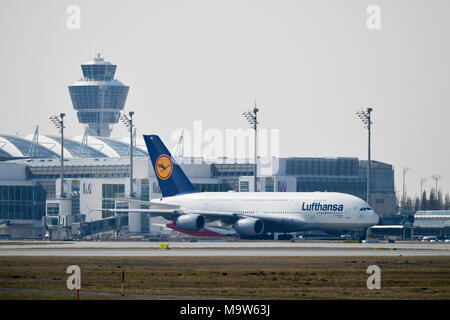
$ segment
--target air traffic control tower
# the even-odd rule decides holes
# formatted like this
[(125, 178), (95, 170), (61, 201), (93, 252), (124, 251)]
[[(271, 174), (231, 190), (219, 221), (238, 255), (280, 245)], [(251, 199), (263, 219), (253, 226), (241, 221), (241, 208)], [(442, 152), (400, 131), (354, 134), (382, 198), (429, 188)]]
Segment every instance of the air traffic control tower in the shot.
[(109, 137), (112, 129), (112, 125), (118, 122), (121, 109), (123, 111), (129, 88), (114, 78), (115, 71), (117, 66), (105, 61), (99, 54), (93, 60), (81, 65), (84, 77), (69, 87), (69, 91), (74, 108), (77, 112), (77, 116), (80, 123), (88, 126), (91, 135), (95, 135), (105, 137)]

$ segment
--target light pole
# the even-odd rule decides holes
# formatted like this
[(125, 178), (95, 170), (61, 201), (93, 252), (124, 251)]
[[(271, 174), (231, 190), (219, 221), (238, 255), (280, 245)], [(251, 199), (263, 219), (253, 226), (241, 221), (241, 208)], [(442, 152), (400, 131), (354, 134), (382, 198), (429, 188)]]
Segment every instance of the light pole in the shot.
[(125, 113), (121, 114), (120, 118), (124, 124), (128, 129), (130, 133), (130, 197), (134, 197), (135, 195), (134, 191), (133, 190), (133, 121), (132, 116), (133, 118), (134, 112), (132, 111), (128, 112), (129, 118)]
[(254, 171), (254, 192), (257, 192), (257, 125), (259, 124), (257, 120), (257, 114), (259, 110), (257, 106), (255, 100), (253, 111), (247, 111), (243, 113), (244, 116), (254, 130), (255, 134), (254, 133), (255, 147), (254, 160), (255, 164)]
[(64, 119), (65, 113), (60, 113), (59, 117), (56, 115), (49, 118), (53, 123), (60, 131), (61, 137), (61, 168), (60, 177), (61, 183), (60, 194), (61, 198), (65, 198), (64, 187)]
[(371, 163), (371, 123), (372, 125), (371, 118), (371, 112), (374, 110), (371, 108), (367, 108), (367, 111), (360, 111), (356, 113), (360, 119), (361, 119), (365, 126), (368, 130), (368, 152), (367, 173), (367, 202), (370, 206), (371, 204), (370, 181)]

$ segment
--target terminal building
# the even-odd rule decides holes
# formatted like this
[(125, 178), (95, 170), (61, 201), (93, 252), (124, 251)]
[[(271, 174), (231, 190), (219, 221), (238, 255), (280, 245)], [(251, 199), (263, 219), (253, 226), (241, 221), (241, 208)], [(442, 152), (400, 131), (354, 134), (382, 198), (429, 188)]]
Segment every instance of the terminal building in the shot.
[(404, 216), (406, 219), (402, 225), (379, 225), (371, 227), (369, 230), (372, 236), (377, 238), (386, 239), (418, 240), (426, 239), (426, 238), (438, 240), (445, 240), (450, 239), (450, 210), (428, 210), (424, 211), (409, 212)]
[[(60, 194), (60, 166), (61, 140), (59, 136), (32, 134), (23, 136), (0, 134), (0, 238), (40, 238), (50, 230), (67, 235), (61, 238), (104, 231), (116, 231), (122, 234), (152, 234), (154, 220), (147, 215), (135, 213), (113, 215), (101, 209), (118, 208), (128, 208), (128, 202), (114, 202), (109, 199), (130, 197), (130, 149), (129, 138), (118, 139), (109, 137), (113, 126), (124, 108), (129, 88), (114, 78), (116, 66), (97, 56), (94, 60), (82, 65), (83, 78), (68, 89), (80, 122), (86, 126), (86, 132), (81, 136), (64, 138), (64, 196)], [(341, 192), (351, 194), (364, 199), (366, 194), (367, 162), (354, 157), (318, 158), (290, 157), (274, 159), (278, 164), (278, 170), (258, 175), (258, 191), (269, 192)], [(251, 160), (241, 161), (228, 159), (225, 163), (220, 159), (208, 160), (196, 158), (178, 157), (177, 161), (199, 192), (217, 192), (222, 191), (253, 192), (254, 164)], [(376, 161), (371, 161), (371, 174), (372, 206), (383, 221), (395, 215), (394, 172), (392, 165)], [(135, 199), (148, 200), (162, 197), (143, 139), (137, 137), (133, 152), (133, 187)]]

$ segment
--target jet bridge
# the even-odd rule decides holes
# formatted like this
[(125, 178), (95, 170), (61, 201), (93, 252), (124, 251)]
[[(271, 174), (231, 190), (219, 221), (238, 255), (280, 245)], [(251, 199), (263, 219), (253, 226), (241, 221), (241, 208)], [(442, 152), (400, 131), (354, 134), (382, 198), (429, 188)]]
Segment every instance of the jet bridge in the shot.
[(119, 231), (128, 224), (128, 217), (125, 215), (117, 215), (113, 217), (110, 217), (99, 220), (88, 222), (81, 222), (72, 224), (72, 237), (82, 238), (102, 233), (114, 230)]

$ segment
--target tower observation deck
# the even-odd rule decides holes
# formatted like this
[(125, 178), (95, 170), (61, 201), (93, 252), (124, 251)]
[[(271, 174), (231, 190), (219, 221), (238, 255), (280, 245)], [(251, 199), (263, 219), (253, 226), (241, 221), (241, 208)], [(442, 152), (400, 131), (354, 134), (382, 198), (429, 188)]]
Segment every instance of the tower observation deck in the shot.
[(91, 134), (104, 137), (109, 137), (112, 129), (112, 125), (118, 122), (120, 113), (124, 108), (129, 88), (114, 78), (116, 66), (105, 60), (99, 54), (93, 60), (81, 65), (83, 74), (83, 78), (72, 85), (68, 87), (74, 109), (77, 111), (77, 116), (80, 123), (87, 125), (90, 130)]

